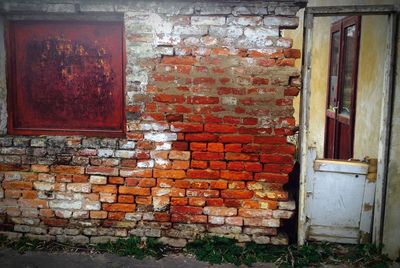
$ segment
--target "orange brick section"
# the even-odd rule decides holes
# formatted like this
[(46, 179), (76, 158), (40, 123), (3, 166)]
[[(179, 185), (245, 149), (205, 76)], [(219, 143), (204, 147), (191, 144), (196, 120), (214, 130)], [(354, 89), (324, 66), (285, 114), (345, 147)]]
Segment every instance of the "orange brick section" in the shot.
[[(226, 235), (245, 241), (281, 244), (287, 243), (285, 236), (279, 235), (282, 220), (292, 217), (295, 207), (284, 187), (293, 168), (296, 146), (287, 142), (287, 136), (293, 135), (295, 127), (293, 100), (300, 90), (299, 72), (294, 67), (296, 60), (301, 57), (300, 51), (292, 47), (291, 40), (279, 37), (279, 29), (284, 27), (293, 28), (297, 26), (296, 12), (299, 7), (290, 3), (273, 3), (273, 8), (268, 8), (269, 2), (255, 4), (250, 1), (238, 1), (234, 4), (210, 2), (205, 5), (193, 6), (189, 3), (178, 2), (153, 5), (145, 0), (143, 9), (158, 15), (149, 16), (127, 6), (130, 12), (124, 19), (126, 41), (126, 96), (121, 96), (126, 102), (126, 136), (121, 138), (70, 136), (66, 137), (42, 136), (0, 136), (0, 207), (3, 229), (24, 234), (34, 234), (44, 239), (76, 239), (80, 242), (104, 242), (111, 237), (125, 237), (131, 234), (140, 236), (165, 237), (181, 243), (199, 234)], [(268, 15), (261, 12), (244, 16), (236, 12), (241, 5), (248, 12), (268, 10)], [(117, 10), (110, 1), (110, 10)]]

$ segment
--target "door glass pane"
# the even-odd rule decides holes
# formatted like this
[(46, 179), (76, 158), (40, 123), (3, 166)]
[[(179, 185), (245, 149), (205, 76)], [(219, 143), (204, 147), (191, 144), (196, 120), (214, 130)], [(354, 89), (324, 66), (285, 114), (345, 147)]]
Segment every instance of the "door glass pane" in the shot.
[(332, 111), (332, 108), (336, 106), (337, 99), (337, 80), (338, 74), (339, 56), (340, 34), (340, 32), (335, 32), (332, 34), (331, 53), (331, 63), (330, 67), (329, 86), (329, 100), (328, 109)]
[(345, 27), (344, 46), (344, 57), (343, 80), (343, 87), (340, 98), (340, 111), (339, 111), (341, 115), (350, 116), (351, 102), (354, 83), (353, 79), (354, 61), (354, 57), (356, 42), (356, 30), (355, 25), (353, 25), (346, 28)]

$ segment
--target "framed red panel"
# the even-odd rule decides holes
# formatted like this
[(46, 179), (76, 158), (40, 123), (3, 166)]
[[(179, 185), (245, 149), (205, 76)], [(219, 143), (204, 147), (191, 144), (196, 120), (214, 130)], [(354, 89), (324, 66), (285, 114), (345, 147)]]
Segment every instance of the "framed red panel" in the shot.
[(119, 137), (124, 136), (125, 130), (124, 99), (124, 53), (123, 30), (122, 22), (53, 21), (10, 21), (7, 28), (8, 44), (8, 104), (9, 116), (8, 129), (10, 134), (35, 135), (76, 135)]

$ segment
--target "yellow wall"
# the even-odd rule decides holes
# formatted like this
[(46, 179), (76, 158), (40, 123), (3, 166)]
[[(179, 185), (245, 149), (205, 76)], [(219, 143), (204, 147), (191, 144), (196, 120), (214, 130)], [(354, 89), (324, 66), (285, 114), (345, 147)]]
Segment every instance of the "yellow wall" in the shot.
[[(380, 99), (381, 99), (383, 80), (383, 68), (381, 67), (384, 62), (384, 56), (385, 47), (382, 41), (386, 40), (387, 30), (387, 16), (362, 16), (359, 62), (358, 82), (355, 127), (354, 150), (354, 158), (361, 159), (367, 156), (376, 158), (378, 154), (378, 145), (381, 105)], [(338, 19), (333, 17), (316, 17), (314, 23), (312, 58), (310, 116), (310, 127), (309, 146), (315, 147), (319, 158), (323, 158), (324, 144), (325, 115), (327, 92), (327, 81), (329, 62), (330, 30), (332, 23)], [(294, 39), (294, 48), (301, 48), (302, 42), (302, 36), (298, 30), (296, 34), (290, 34), (288, 33), (284, 36), (289, 36)], [(295, 100), (296, 119), (298, 123), (299, 101), (299, 97)]]
[[(355, 131), (355, 158), (361, 158), (365, 156), (377, 157), (378, 147), (378, 133), (380, 125), (381, 93), (385, 44), (387, 32), (387, 16), (365, 16), (362, 18), (359, 79), (357, 102), (357, 111)], [(389, 162), (388, 180), (383, 235), (384, 250), (392, 259), (400, 258), (400, 195), (400, 98), (400, 33), (398, 32), (397, 68), (396, 73), (391, 139)], [(313, 66), (311, 92), (311, 118), (309, 146), (315, 146), (320, 157), (323, 152), (323, 128), (325, 121), (322, 110), (325, 109), (328, 54), (329, 47), (328, 45), (329, 35), (323, 36), (329, 32), (330, 22), (328, 18), (322, 18), (315, 21), (313, 59)], [(309, 0), (308, 6), (321, 6), (344, 5), (400, 4), (400, 0), (337, 0), (333, 2), (329, 0)], [(295, 33), (283, 31), (283, 35), (294, 39), (293, 47), (302, 49), (302, 20), (300, 20), (300, 26)], [(299, 97), (294, 100), (296, 114), (295, 115), (298, 123), (299, 105)], [(298, 15), (303, 18), (303, 10), (300, 10)], [(325, 27), (326, 31), (320, 31)], [(398, 27), (400, 30), (400, 21)]]

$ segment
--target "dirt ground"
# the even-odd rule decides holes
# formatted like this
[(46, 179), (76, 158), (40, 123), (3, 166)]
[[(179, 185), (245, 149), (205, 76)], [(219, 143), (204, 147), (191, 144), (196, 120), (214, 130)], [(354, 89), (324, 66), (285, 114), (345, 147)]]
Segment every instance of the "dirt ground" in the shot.
[[(190, 257), (182, 255), (170, 255), (159, 260), (156, 260), (152, 258), (146, 258), (143, 260), (138, 260), (131, 257), (121, 257), (110, 254), (95, 254), (73, 253), (62, 253), (28, 252), (21, 255), (16, 251), (9, 249), (0, 250), (0, 267), (3, 268), (56, 268), (67, 268), (73, 267), (86, 268), (122, 268), (129, 267), (152, 268), (160, 267), (165, 268), (182, 268), (186, 267), (195, 268), (211, 267), (226, 268), (236, 267), (237, 266), (226, 264), (213, 266), (205, 262), (197, 261), (194, 257)], [(257, 264), (252, 267), (262, 267), (271, 268), (276, 266), (272, 264), (267, 264)], [(243, 268), (247, 266), (239, 266)]]
[[(211, 265), (205, 262), (198, 261), (193, 257), (178, 254), (170, 255), (158, 260), (151, 258), (146, 258), (142, 260), (135, 259), (131, 257), (121, 257), (110, 254), (98, 254), (76, 253), (50, 253), (38, 251), (21, 254), (14, 250), (8, 249), (2, 249), (0, 252), (0, 268), (73, 268), (77, 267), (81, 268), (125, 268), (129, 267), (152, 268), (200, 268), (206, 267), (225, 268), (229, 268), (238, 267), (230, 264), (216, 265)], [(273, 268), (278, 267), (273, 264), (267, 263), (258, 263), (251, 267), (258, 267)], [(349, 267), (340, 265), (336, 266), (323, 266), (326, 268)], [(390, 266), (392, 268), (400, 268), (400, 265), (397, 263)], [(248, 267), (243, 265), (239, 267)]]

